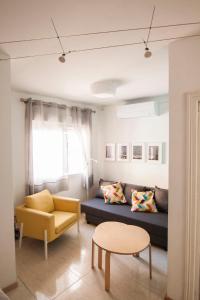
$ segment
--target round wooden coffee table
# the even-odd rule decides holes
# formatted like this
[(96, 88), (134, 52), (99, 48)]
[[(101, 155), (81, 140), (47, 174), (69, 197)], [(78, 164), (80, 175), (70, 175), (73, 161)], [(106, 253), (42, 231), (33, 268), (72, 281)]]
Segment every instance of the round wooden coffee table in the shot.
[(109, 292), (110, 286), (110, 257), (111, 253), (119, 254), (124, 255), (130, 255), (139, 256), (139, 253), (148, 247), (149, 249), (149, 270), (150, 280), (152, 277), (151, 252), (150, 236), (145, 230), (137, 226), (129, 225), (123, 223), (117, 222), (104, 222), (97, 226), (95, 230), (94, 234), (92, 238), (92, 268), (94, 268), (94, 246), (97, 245), (98, 247), (98, 265), (99, 269), (102, 269), (102, 250), (106, 250), (105, 257), (105, 290)]

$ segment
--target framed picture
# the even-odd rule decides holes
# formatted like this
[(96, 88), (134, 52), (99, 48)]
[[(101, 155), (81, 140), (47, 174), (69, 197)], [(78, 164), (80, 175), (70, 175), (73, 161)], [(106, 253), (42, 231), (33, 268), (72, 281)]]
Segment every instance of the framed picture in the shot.
[(105, 145), (105, 160), (110, 161), (114, 161), (115, 159), (115, 144), (111, 143), (109, 143)]
[(129, 159), (129, 145), (127, 144), (118, 144), (117, 147), (117, 160), (120, 161), (128, 161)]
[(152, 163), (162, 163), (162, 143), (148, 143), (147, 146), (147, 162)]
[(145, 144), (143, 143), (132, 143), (131, 152), (131, 160), (135, 162), (144, 162), (145, 158)]

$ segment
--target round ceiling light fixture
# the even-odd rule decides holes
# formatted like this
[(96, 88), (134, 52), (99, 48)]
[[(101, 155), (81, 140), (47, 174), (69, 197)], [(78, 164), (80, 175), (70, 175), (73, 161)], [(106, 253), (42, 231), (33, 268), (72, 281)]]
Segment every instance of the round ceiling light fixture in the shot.
[(152, 52), (150, 51), (148, 47), (146, 47), (145, 50), (144, 57), (147, 58), (151, 57), (152, 56)]
[(106, 98), (110, 98), (114, 97), (114, 94), (111, 92), (98, 92), (100, 93), (95, 93), (95, 96), (99, 98), (106, 99)]
[(61, 63), (65, 63), (66, 59), (65, 58), (65, 53), (64, 52), (61, 56), (60, 55), (58, 59)]
[(91, 86), (91, 90), (93, 94), (94, 95), (99, 98), (107, 99), (108, 98), (113, 98), (115, 96), (118, 85), (116, 81), (114, 80), (101, 80), (103, 81), (98, 81), (93, 83)]

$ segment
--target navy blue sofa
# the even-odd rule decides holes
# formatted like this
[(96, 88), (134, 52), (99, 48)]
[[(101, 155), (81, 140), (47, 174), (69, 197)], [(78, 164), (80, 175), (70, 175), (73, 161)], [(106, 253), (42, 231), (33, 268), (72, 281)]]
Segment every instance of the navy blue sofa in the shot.
[[(145, 229), (150, 235), (151, 243), (164, 249), (167, 249), (168, 229), (168, 191), (157, 187), (153, 188), (155, 193), (155, 201), (158, 209), (158, 213), (136, 212), (131, 212), (131, 193), (133, 189), (141, 191), (153, 190), (149, 187), (135, 185), (131, 184), (122, 184), (125, 196), (127, 200), (127, 204), (105, 204), (102, 193), (101, 189), (98, 190), (95, 198), (85, 201), (81, 203), (81, 211), (86, 214), (86, 218), (87, 222), (97, 225), (102, 222), (109, 221), (115, 221), (122, 222), (127, 224), (139, 226)], [(102, 181), (102, 178), (100, 181), (100, 186), (103, 184), (113, 183), (108, 181)]]

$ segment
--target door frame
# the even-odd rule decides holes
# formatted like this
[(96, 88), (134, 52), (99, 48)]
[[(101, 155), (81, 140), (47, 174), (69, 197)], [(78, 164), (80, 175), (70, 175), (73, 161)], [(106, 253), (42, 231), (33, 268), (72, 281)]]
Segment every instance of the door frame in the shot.
[(185, 254), (185, 275), (184, 296), (184, 300), (199, 300), (200, 260), (199, 256), (200, 252), (200, 233), (199, 229), (200, 223), (200, 217), (197, 215), (200, 215), (200, 199), (198, 199), (198, 183), (200, 176), (200, 168), (197, 167), (200, 162), (200, 152), (198, 156), (198, 148), (200, 145), (200, 138), (199, 140), (200, 133), (199, 118), (200, 96), (200, 92), (198, 93), (187, 94), (187, 117), (186, 124), (187, 128), (186, 147), (186, 183), (187, 187), (186, 192), (186, 231)]

